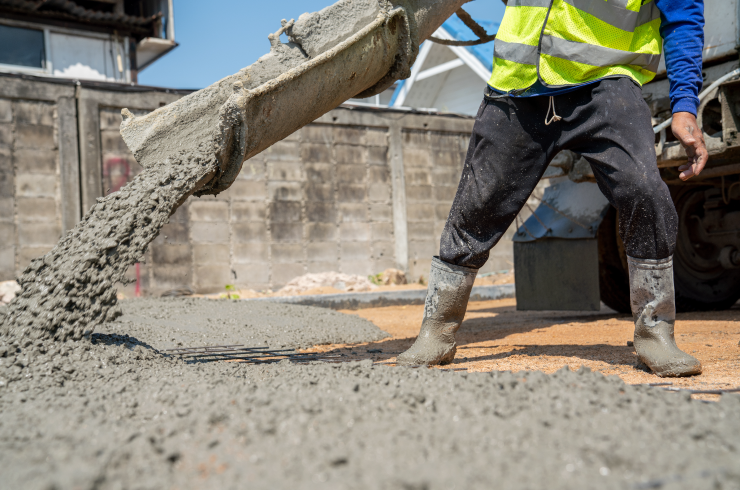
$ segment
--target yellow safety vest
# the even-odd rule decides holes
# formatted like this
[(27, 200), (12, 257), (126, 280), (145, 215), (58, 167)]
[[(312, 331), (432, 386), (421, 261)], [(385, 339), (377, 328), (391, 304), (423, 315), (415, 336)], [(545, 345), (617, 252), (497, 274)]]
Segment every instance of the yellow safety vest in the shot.
[(571, 86), (612, 76), (629, 76), (641, 85), (648, 82), (656, 75), (662, 51), (662, 38), (660, 34), (660, 13), (653, 0), (509, 0), (503, 20), (494, 42), (493, 72), (489, 84), (497, 90), (506, 92), (527, 89), (539, 79), (544, 85), (554, 87)]

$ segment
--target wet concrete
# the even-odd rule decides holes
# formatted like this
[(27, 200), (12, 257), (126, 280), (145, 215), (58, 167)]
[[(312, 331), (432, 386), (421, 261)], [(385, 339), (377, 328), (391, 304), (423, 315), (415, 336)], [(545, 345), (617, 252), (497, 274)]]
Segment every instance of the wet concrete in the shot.
[[(621, 380), (585, 370), (547, 375), (535, 372), (471, 373), (374, 365), (370, 360), (348, 363), (281, 364), (261, 366), (221, 362), (192, 364), (158, 354), (154, 349), (185, 334), (173, 300), (123, 303), (124, 315), (119, 322), (102, 325), (90, 342), (25, 341), (18, 352), (4, 344), (0, 349), (0, 473), (5, 488), (185, 488), (343, 488), (413, 489), (490, 488), (740, 488), (740, 395), (724, 395), (718, 403), (705, 403), (655, 388), (625, 385)], [(255, 326), (263, 314), (269, 323), (280, 316), (279, 310), (253, 311), (243, 321)], [(202, 326), (198, 345), (220, 343), (219, 331)], [(284, 327), (279, 341), (286, 345), (301, 345), (308, 340)], [(344, 335), (356, 335), (361, 324), (347, 321)], [(197, 315), (189, 301), (181, 299), (184, 311)], [(213, 301), (212, 305), (233, 305), (227, 301)], [(142, 338), (123, 336), (135, 330)], [(225, 332), (242, 330), (230, 325)]]
[(77, 339), (90, 335), (98, 324), (113, 320), (121, 313), (116, 306), (116, 283), (122, 281), (129, 267), (143, 258), (147, 246), (158, 234), (178, 205), (213, 175), (216, 167), (215, 157), (208, 151), (209, 145), (204, 144), (196, 150), (180, 151), (157, 162), (153, 162), (130, 183), (119, 191), (99, 199), (74, 229), (67, 233), (49, 253), (32, 261), (18, 280), (21, 290), (14, 301), (9, 305), (7, 314), (0, 325), (0, 340), (7, 343), (19, 342), (25, 338), (36, 339), (54, 338), (58, 340)]
[(370, 321), (324, 308), (251, 301), (231, 300), (213, 300), (197, 298), (172, 298), (162, 299), (127, 300), (120, 302), (124, 315), (114, 322), (103, 325), (97, 330), (105, 334), (125, 333), (161, 350), (179, 347), (226, 345), (244, 344), (250, 346), (260, 346), (296, 348), (306, 348), (317, 345), (341, 342), (354, 343), (383, 340), (389, 336)]

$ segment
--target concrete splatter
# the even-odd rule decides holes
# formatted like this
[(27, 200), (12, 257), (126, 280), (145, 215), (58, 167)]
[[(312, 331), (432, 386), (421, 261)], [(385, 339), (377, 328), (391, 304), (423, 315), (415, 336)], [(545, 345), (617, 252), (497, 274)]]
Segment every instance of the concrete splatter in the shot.
[(236, 345), (305, 348), (323, 344), (368, 342), (381, 340), (390, 336), (370, 321), (324, 308), (241, 300), (213, 300), (197, 298), (138, 299), (121, 301), (123, 316), (113, 322), (102, 325), (98, 330), (103, 334), (112, 334), (124, 332), (160, 349), (169, 349), (182, 346), (189, 347), (205, 345)]

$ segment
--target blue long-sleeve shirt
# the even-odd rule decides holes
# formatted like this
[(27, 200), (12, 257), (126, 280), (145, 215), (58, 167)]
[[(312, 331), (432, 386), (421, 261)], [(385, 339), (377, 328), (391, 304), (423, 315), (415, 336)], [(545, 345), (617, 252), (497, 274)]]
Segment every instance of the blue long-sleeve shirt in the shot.
[(670, 96), (672, 112), (689, 112), (696, 115), (699, 102), (698, 95), (702, 85), (702, 54), (704, 46), (704, 0), (654, 0), (661, 13), (661, 22), (660, 33), (664, 40), (663, 48), (670, 86)]
[[(698, 94), (702, 86), (702, 53), (704, 45), (704, 7), (703, 0), (653, 0), (661, 13), (661, 21), (660, 32), (664, 42), (663, 49), (670, 86), (670, 96), (672, 112), (689, 112), (695, 115), (699, 104)], [(563, 94), (598, 80), (584, 84), (562, 88), (549, 88), (538, 81), (524, 93), (510, 96), (523, 97)]]

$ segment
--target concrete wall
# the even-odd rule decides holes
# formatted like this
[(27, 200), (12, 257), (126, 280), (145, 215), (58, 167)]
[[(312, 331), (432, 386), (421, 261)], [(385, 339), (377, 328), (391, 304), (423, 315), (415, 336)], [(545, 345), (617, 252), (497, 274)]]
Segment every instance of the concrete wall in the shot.
[[(178, 211), (153, 244), (147, 287), (154, 293), (187, 285), (200, 292), (222, 291), (226, 284), (258, 289), (278, 288), (296, 276), (311, 272), (334, 271), (363, 275), (376, 274), (391, 266), (409, 271), (412, 280), (428, 275), (431, 257), (437, 253), (439, 236), (454, 195), (473, 119), (453, 116), (411, 114), (407, 112), (338, 108), (246, 162), (238, 179), (230, 189), (220, 195), (192, 199)], [(507, 263), (490, 263), (491, 269), (512, 267)]]
[(74, 225), (79, 218), (77, 150), (77, 134), (74, 104), (74, 87), (42, 82), (33, 87), (18, 78), (4, 79), (0, 93), (0, 280), (12, 278), (34, 258), (49, 251), (57, 241), (63, 231)]
[[(374, 274), (392, 266), (408, 271), (413, 281), (428, 274), (431, 257), (437, 253), (439, 238), (457, 186), (473, 122), (471, 117), (356, 108), (338, 108), (248, 161), (233, 186), (217, 197), (192, 198), (175, 213), (147, 252), (146, 261), (128, 272), (136, 282), (121, 289), (124, 295), (159, 294), (170, 289), (188, 287), (198, 292), (222, 291), (227, 283), (260, 290), (280, 287), (293, 278), (308, 272), (336, 271), (363, 275)], [(55, 84), (0, 76), (0, 281), (20, 273), (32, 258), (51, 249), (63, 231), (73, 226), (98, 197), (121, 188), (141, 170), (118, 134), (121, 107), (144, 113), (179, 98), (183, 94), (145, 88), (121, 90), (118, 86)], [(512, 268), (510, 237), (505, 237), (482, 272)]]

